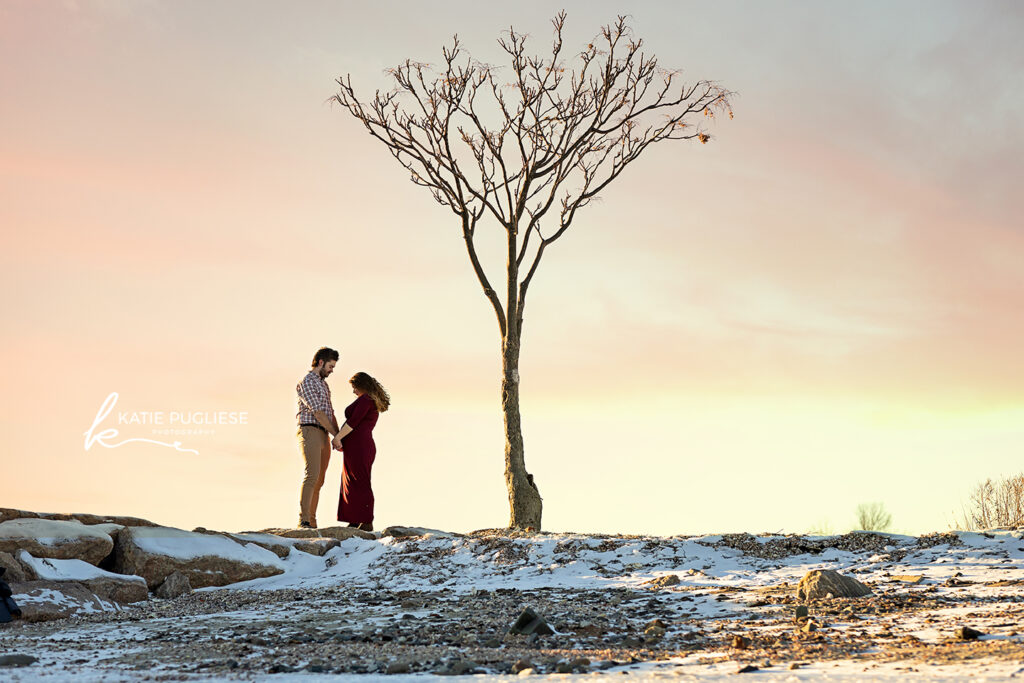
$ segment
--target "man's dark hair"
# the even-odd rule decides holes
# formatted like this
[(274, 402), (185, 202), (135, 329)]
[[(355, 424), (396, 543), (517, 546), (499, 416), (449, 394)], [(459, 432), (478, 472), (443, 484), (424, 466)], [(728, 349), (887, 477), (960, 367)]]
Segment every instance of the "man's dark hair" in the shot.
[(332, 361), (339, 361), (339, 352), (328, 347), (323, 347), (317, 350), (313, 358), (311, 367), (316, 368), (321, 360), (325, 362)]

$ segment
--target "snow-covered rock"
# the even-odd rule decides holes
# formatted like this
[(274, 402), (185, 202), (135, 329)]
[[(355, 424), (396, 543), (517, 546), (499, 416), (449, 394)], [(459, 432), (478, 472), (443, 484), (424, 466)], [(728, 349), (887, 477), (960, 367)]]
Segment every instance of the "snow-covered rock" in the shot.
[(59, 521), (78, 521), (86, 525), (93, 525), (107, 523), (112, 523), (121, 526), (158, 526), (153, 522), (145, 519), (129, 516), (107, 515), (99, 515), (88, 513), (58, 513), (36, 512), (10, 508), (0, 508), (0, 523), (11, 519), (34, 518), (48, 519)]
[(101, 598), (121, 603), (139, 602), (148, 599), (148, 585), (142, 577), (118, 574), (106, 571), (81, 560), (73, 559), (63, 559), (36, 558), (22, 549), (17, 556), (21, 563), (30, 568), (39, 579), (59, 582), (70, 581), (81, 583)]
[(284, 571), (281, 560), (275, 553), (252, 543), (243, 543), (223, 534), (197, 533), (170, 527), (127, 527), (119, 533), (115, 550), (114, 569), (117, 573), (138, 575), (144, 578), (150, 588), (158, 587), (173, 571), (179, 571), (188, 578), (193, 588), (222, 585), (280, 574)]
[(157, 524), (148, 520), (136, 517), (115, 515), (99, 515), (88, 513), (39, 513), (40, 518), (72, 520), (77, 521), (87, 525), (113, 524), (120, 527), (129, 526), (158, 526)]
[(102, 599), (79, 582), (38, 580), (11, 584), (12, 597), (22, 611), (22, 620), (30, 622), (47, 621), (66, 618), (74, 615), (119, 610), (118, 604)]
[(322, 527), (314, 529), (298, 528), (272, 528), (264, 529), (258, 532), (243, 532), (250, 533), (270, 534), (287, 538), (313, 539), (320, 538), (334, 538), (340, 541), (355, 537), (374, 541), (377, 537), (371, 532), (364, 531), (351, 527), (333, 526), (335, 527)]
[(13, 519), (26, 518), (38, 518), (38, 513), (12, 508), (0, 508), (0, 523)]
[(19, 518), (0, 522), (0, 550), (15, 555), (20, 550), (25, 550), (35, 557), (43, 557), (57, 559), (79, 559), (94, 565), (99, 564), (113, 549), (114, 544), (110, 534), (103, 529), (85, 525), (78, 521), (52, 520), (37, 518)]
[(247, 532), (227, 534), (231, 537), (243, 543), (254, 543), (275, 553), (281, 558), (287, 558), (292, 548), (314, 555), (321, 556), (332, 548), (336, 547), (340, 544), (340, 540), (330, 537), (306, 538), (290, 538), (268, 533)]
[(382, 533), (382, 537), (394, 537), (398, 538), (424, 536), (450, 537), (463, 536), (462, 534), (457, 534), (434, 529), (420, 527), (388, 526)]

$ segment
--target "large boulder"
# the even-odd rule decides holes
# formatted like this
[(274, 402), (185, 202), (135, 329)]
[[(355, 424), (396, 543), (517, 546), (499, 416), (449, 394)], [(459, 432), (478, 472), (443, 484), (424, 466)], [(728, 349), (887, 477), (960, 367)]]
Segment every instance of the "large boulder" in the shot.
[(36, 557), (43, 557), (57, 559), (78, 559), (96, 565), (112, 551), (114, 544), (110, 534), (103, 529), (85, 525), (78, 521), (52, 520), (37, 518), (18, 518), (0, 522), (0, 550), (14, 555), (20, 550), (24, 550)]
[(10, 584), (13, 593), (12, 597), (22, 611), (22, 620), (30, 622), (46, 621), (65, 618), (76, 615), (119, 610), (119, 606), (112, 602), (103, 599), (78, 582), (37, 580)]
[(135, 574), (143, 577), (150, 588), (158, 587), (173, 571), (179, 571), (187, 577), (193, 588), (224, 585), (283, 573), (283, 563), (275, 553), (251, 543), (243, 544), (223, 534), (197, 533), (170, 527), (127, 527), (119, 533), (114, 553), (114, 571), (123, 574)]
[(376, 536), (371, 532), (360, 530), (353, 527), (337, 527), (323, 527), (314, 529), (302, 528), (272, 528), (264, 529), (258, 532), (243, 532), (250, 533), (270, 534), (287, 538), (315, 539), (320, 538), (334, 538), (340, 541), (355, 537), (370, 540), (376, 540)]
[(869, 595), (873, 592), (864, 584), (855, 579), (843, 576), (833, 570), (813, 570), (806, 573), (798, 585), (797, 596), (801, 602), (807, 602), (814, 599), (825, 598), (830, 595), (834, 598), (853, 598)]
[(148, 599), (148, 587), (146, 582), (141, 576), (130, 576), (109, 572), (77, 559), (60, 559), (36, 558), (26, 551), (19, 551), (18, 560), (32, 571), (38, 579), (57, 582), (75, 582), (81, 584), (103, 599), (121, 603), (139, 602)]

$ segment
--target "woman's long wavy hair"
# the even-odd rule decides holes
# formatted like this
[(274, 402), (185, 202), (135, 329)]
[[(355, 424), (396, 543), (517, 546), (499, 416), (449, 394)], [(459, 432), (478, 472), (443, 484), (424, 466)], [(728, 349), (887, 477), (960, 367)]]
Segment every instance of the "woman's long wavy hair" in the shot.
[(388, 410), (390, 403), (390, 397), (388, 393), (380, 383), (376, 379), (364, 372), (358, 372), (349, 380), (352, 387), (362, 391), (369, 395), (375, 403), (377, 410), (381, 413)]

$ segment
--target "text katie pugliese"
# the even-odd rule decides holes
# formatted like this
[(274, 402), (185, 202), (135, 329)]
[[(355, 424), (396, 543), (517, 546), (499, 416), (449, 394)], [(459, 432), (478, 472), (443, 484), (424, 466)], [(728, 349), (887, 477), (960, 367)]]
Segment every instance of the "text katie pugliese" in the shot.
[(168, 413), (164, 411), (118, 411), (117, 423), (129, 425), (241, 425), (248, 424), (248, 411), (200, 411), (184, 412), (172, 411)]

